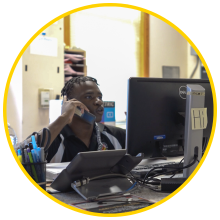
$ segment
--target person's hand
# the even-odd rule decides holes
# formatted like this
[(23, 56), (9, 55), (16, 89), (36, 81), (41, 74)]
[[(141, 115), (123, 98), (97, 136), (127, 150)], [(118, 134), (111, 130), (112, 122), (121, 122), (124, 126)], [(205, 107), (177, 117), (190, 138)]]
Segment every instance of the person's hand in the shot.
[(67, 124), (71, 123), (73, 117), (75, 113), (76, 108), (79, 107), (81, 109), (81, 113), (83, 114), (85, 110), (89, 112), (89, 109), (82, 103), (76, 99), (71, 99), (67, 101), (67, 97), (65, 96), (64, 95), (63, 101), (62, 110), (61, 112), (63, 116), (67, 118)]
[(85, 59), (82, 55), (72, 54), (64, 54), (64, 61), (68, 61), (69, 59), (72, 63), (76, 63)]

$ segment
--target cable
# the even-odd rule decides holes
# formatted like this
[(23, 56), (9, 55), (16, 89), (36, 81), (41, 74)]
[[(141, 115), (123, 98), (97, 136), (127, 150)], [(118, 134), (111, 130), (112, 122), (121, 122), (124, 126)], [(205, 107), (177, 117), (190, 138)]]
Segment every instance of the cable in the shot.
[(41, 134), (38, 133), (37, 136), (37, 144), (40, 148), (41, 147), (40, 142), (41, 144)]
[[(160, 192), (160, 191), (156, 189), (158, 188), (154, 188), (150, 186), (144, 184), (143, 180), (140, 179), (135, 177), (134, 176), (124, 165), (118, 164), (127, 170), (130, 176), (127, 175), (126, 177), (132, 179), (132, 180), (137, 182), (135, 182), (137, 186), (137, 184), (143, 185), (142, 186), (150, 189), (156, 192)], [(151, 179), (155, 181), (156, 182), (151, 182), (148, 184), (156, 185), (160, 185), (160, 180), (155, 178)], [(131, 190), (131, 189), (132, 188), (128, 189)]]
[(134, 178), (132, 179), (136, 181), (136, 177), (134, 177), (134, 175), (123, 165), (119, 164), (119, 166), (121, 166), (126, 169), (128, 173), (131, 177), (132, 178)]
[[(143, 181), (143, 180), (140, 179), (135, 177), (130, 173), (130, 175), (132, 175), (136, 182), (141, 185), (154, 191), (158, 192), (160, 191), (156, 190), (158, 188), (154, 188), (148, 185), (145, 185)], [(161, 182), (159, 179), (155, 178), (151, 179), (155, 181), (153, 182), (148, 183), (151, 185), (160, 185), (160, 181)]]
[[(193, 165), (197, 160), (197, 158), (194, 158), (193, 162), (192, 162), (186, 166), (182, 167), (183, 168), (178, 168), (168, 167), (166, 168), (175, 169), (172, 171), (168, 171), (163, 173), (155, 174), (153, 177), (159, 176), (162, 175), (168, 174), (172, 172), (175, 172), (180, 170), (185, 169)], [(151, 176), (151, 178), (145, 182), (145, 181), (147, 177), (147, 173), (144, 179), (145, 184), (147, 184), (149, 181), (150, 180), (153, 178)], [(150, 172), (149, 170), (148, 174)]]
[[(172, 173), (177, 171), (182, 170), (191, 166), (196, 162), (196, 159), (194, 159), (192, 163), (184, 167), (180, 168), (167, 167), (167, 168), (174, 169), (173, 171), (168, 171), (163, 173), (155, 174), (153, 177), (154, 177), (167, 174)], [(151, 177), (147, 182), (150, 180), (151, 180), (152, 177)]]
[(121, 174), (104, 174), (106, 175), (101, 175), (96, 177), (90, 178), (90, 181), (94, 180), (105, 177), (114, 176), (118, 176), (126, 178), (128, 178), (128, 176)]
[[(156, 186), (160, 185), (161, 182), (162, 181), (154, 177), (167, 174), (172, 173), (173, 173), (173, 176), (169, 177), (171, 178), (177, 173), (175, 172), (182, 170), (191, 166), (197, 161), (198, 155), (197, 156), (198, 152), (196, 151), (195, 150), (194, 158), (193, 162), (192, 162), (186, 166), (178, 168), (174, 167), (167, 167), (165, 168), (173, 169), (173, 170), (161, 173), (157, 174), (159, 173), (154, 174), (151, 178), (148, 179), (150, 172), (151, 174), (153, 170), (164, 168), (164, 167), (157, 167), (152, 169), (145, 175), (144, 180), (134, 177), (134, 176), (125, 166), (120, 164), (120, 166), (121, 166), (127, 170), (130, 176), (126, 175), (118, 174), (110, 174), (104, 175), (97, 177), (95, 177), (95, 179), (107, 176), (109, 176), (113, 175), (125, 177), (131, 179), (134, 183), (132, 187), (127, 190), (131, 190), (138, 184), (142, 185), (142, 186), (147, 188), (156, 192), (160, 192), (162, 191), (157, 189), (159, 188)], [(179, 162), (179, 166), (184, 159), (184, 158)], [(121, 194), (123, 193), (119, 193), (117, 194)], [(146, 180), (147, 179), (147, 182)], [(156, 187), (153, 187), (154, 186)]]
[(47, 151), (50, 143), (51, 138), (51, 134), (49, 129), (47, 128), (43, 128), (42, 132), (43, 136), (42, 134), (41, 146), (44, 146), (44, 144), (46, 137), (46, 132), (48, 136), (47, 137), (47, 141), (45, 147), (45, 151)]
[(153, 187), (144, 183), (140, 183), (142, 186), (157, 192), (160, 192), (160, 190), (158, 190), (158, 187)]
[(206, 149), (208, 142), (208, 138), (204, 138), (204, 141), (202, 149), (202, 155), (203, 155)]
[(27, 139), (31, 137), (31, 136), (39, 133), (36, 132), (34, 132), (25, 139)]
[(165, 168), (175, 169), (172, 171), (170, 171), (158, 174), (153, 175), (149, 180), (148, 179), (146, 183), (145, 181), (149, 175), (152, 171), (160, 168), (164, 168), (163, 167), (159, 167), (151, 169), (145, 176), (144, 178), (144, 182), (145, 184), (150, 180), (154, 177), (161, 175), (162, 175), (175, 172), (181, 170), (185, 169), (193, 165), (198, 159), (198, 148), (197, 145), (194, 149), (194, 158), (193, 162), (187, 165), (188, 166), (184, 166), (181, 168), (175, 168), (171, 166), (172, 167), (167, 167)]
[[(179, 162), (178, 167), (179, 167), (182, 162), (183, 162), (184, 158)], [(169, 178), (173, 178), (176, 174), (178, 172), (176, 172)]]
[[(136, 183), (135, 185), (139, 184), (147, 188), (156, 192), (163, 192), (157, 187), (153, 187), (161, 184), (161, 180), (154, 178), (161, 175), (169, 174), (172, 173), (173, 175), (169, 178), (171, 178), (179, 171), (187, 168), (191, 166), (196, 163), (196, 161), (200, 162), (198, 160), (198, 147), (195, 147), (194, 152), (194, 157), (193, 161), (189, 164), (185, 166), (181, 167), (172, 167), (172, 164), (170, 167), (166, 167), (166, 168), (173, 169), (173, 170), (155, 174), (148, 179), (147, 179), (152, 171), (163, 168), (165, 167), (158, 167), (152, 169), (145, 175), (144, 180), (142, 180), (134, 176), (125, 166), (121, 165), (120, 166), (124, 167), (128, 172), (130, 176), (130, 177), (127, 175), (122, 175), (123, 176), (127, 176), (125, 177), (129, 178), (134, 181), (135, 179)], [(178, 165), (180, 165), (184, 159), (184, 157), (179, 163)], [(164, 192), (162, 193), (168, 193), (166, 192), (162, 191)], [(131, 189), (134, 187), (130, 188)], [(121, 173), (120, 175), (121, 177)]]
[[(160, 181), (161, 182), (158, 178), (157, 181), (153, 180), (157, 178), (153, 178), (150, 183), (149, 181), (150, 186), (151, 185), (160, 185)], [(143, 181), (143, 183), (144, 183), (144, 182)]]
[[(124, 165), (118, 164), (121, 166), (125, 168), (135, 181), (139, 184), (152, 190), (158, 192), (158, 190), (156, 190), (156, 189), (149, 186), (145, 185), (144, 184), (143, 180), (142, 180), (138, 178), (134, 177), (134, 175), (129, 171), (128, 170)], [(154, 185), (155, 184), (156, 185), (160, 185), (160, 180), (155, 178), (151, 179), (155, 181), (156, 182), (152, 182), (149, 184)]]
[(135, 182), (130, 188), (126, 190), (126, 192), (132, 190), (137, 184), (137, 182)]
[(199, 56), (197, 54), (197, 62), (195, 67), (190, 77), (190, 79), (192, 79), (197, 69), (199, 62)]
[[(121, 166), (126, 170), (128, 171), (128, 175), (127, 173), (126, 177), (131, 179), (132, 181), (136, 183), (136, 185), (139, 184), (143, 185), (143, 180), (140, 179), (135, 177), (134, 176), (124, 165), (119, 164), (119, 166)], [(159, 181), (161, 181), (155, 178), (154, 179), (154, 180)], [(149, 186), (146, 187), (151, 188)], [(152, 190), (154, 190), (153, 188)]]
[(41, 137), (40, 133), (36, 132), (34, 132), (26, 138), (26, 140), (30, 138), (33, 134), (34, 136), (37, 135), (37, 142), (38, 146), (43, 147), (44, 145), (44, 143), (46, 139), (46, 132), (47, 134), (47, 140), (46, 144), (44, 148), (44, 151), (47, 152), (48, 150), (51, 139), (51, 134), (49, 129), (47, 128), (43, 128), (42, 131), (42, 139), (40, 144), (40, 137)]

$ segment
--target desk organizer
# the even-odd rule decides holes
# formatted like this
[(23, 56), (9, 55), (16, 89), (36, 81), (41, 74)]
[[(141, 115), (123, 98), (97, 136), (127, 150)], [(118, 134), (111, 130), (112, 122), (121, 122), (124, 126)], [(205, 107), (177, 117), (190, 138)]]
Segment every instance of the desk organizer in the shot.
[(33, 163), (22, 163), (22, 164), (25, 169), (35, 182), (45, 190), (46, 190), (46, 165), (47, 161), (43, 162)]

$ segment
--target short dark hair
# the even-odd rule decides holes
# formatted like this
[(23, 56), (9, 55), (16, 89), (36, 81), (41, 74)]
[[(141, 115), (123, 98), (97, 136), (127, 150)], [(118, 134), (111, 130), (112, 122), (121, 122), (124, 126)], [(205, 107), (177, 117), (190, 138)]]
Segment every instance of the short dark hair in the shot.
[(70, 80), (65, 83), (65, 85), (61, 91), (61, 96), (67, 95), (65, 96), (69, 97), (74, 87), (74, 84), (80, 84), (82, 82), (91, 81), (95, 83), (97, 84), (95, 85), (100, 85), (98, 84), (96, 79), (88, 76), (76, 76), (78, 77), (74, 77), (70, 79)]

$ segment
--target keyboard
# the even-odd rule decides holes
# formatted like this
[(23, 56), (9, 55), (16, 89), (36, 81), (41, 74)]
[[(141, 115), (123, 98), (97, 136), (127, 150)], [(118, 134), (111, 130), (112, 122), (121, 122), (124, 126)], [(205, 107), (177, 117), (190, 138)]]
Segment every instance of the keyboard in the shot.
[[(132, 169), (131, 173), (135, 176), (138, 177), (143, 178), (151, 169), (155, 168), (160, 167), (152, 172), (152, 174), (155, 174), (155, 172), (159, 173), (162, 172), (171, 171), (174, 169), (170, 169), (167, 167), (181, 168), (183, 167), (183, 163), (175, 162), (168, 162), (164, 163), (151, 164), (145, 165), (139, 165)], [(181, 171), (178, 172), (182, 172), (182, 169)]]

